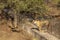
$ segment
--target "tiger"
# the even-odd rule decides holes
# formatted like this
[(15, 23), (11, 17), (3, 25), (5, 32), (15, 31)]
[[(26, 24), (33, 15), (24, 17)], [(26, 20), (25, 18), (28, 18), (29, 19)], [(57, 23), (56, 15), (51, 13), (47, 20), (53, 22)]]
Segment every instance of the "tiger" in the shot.
[(48, 28), (49, 22), (48, 20), (43, 20), (45, 21), (39, 20), (33, 20), (33, 22), (36, 26), (37, 24), (38, 29), (39, 27), (40, 32), (48, 31), (46, 30), (42, 30), (42, 28), (46, 28), (44, 27)]

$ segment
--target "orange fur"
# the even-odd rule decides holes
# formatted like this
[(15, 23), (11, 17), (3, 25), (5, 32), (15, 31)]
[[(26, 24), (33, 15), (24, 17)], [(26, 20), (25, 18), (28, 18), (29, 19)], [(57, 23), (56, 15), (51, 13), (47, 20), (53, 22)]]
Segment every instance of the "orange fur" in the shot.
[(33, 20), (33, 23), (37, 25), (37, 27), (38, 25), (40, 32), (44, 24), (47, 25), (50, 23), (46, 20), (44, 21), (37, 20)]

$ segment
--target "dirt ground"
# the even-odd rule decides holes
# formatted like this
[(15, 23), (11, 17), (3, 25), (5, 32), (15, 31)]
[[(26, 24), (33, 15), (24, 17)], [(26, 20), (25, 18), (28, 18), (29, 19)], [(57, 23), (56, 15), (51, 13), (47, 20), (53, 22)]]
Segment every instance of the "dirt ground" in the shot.
[[(5, 21), (0, 21), (0, 40), (32, 40), (32, 36), (27, 33), (26, 32), (22, 30), (18, 33), (19, 32), (12, 32), (11, 29), (10, 29)], [(2, 23), (1, 24), (1, 22), (2, 22)]]

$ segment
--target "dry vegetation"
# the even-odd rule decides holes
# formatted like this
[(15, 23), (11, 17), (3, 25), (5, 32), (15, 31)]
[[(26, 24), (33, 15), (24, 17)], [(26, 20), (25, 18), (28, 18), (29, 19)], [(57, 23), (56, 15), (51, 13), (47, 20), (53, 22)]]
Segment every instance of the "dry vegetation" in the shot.
[(35, 33), (32, 32), (31, 29), (35, 29), (39, 31), (40, 32), (48, 32), (48, 33), (53, 35), (59, 38), (60, 38), (60, 28), (59, 30), (60, 26), (59, 23), (60, 25), (60, 0), (0, 0), (0, 40), (2, 40), (46, 40), (42, 38), (42, 39), (41, 38), (40, 36), (36, 36)]

